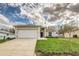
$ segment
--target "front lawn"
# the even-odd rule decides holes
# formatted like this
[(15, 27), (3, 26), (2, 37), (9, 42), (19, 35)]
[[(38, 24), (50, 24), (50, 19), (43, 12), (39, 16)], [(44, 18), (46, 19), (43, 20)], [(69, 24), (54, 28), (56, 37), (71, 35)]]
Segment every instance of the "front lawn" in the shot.
[(0, 39), (0, 43), (2, 43), (10, 40), (11, 39)]
[(64, 38), (47, 38), (47, 40), (38, 40), (36, 46), (36, 50), (35, 48), (36, 55), (79, 55), (79, 39), (69, 39), (71, 40)]

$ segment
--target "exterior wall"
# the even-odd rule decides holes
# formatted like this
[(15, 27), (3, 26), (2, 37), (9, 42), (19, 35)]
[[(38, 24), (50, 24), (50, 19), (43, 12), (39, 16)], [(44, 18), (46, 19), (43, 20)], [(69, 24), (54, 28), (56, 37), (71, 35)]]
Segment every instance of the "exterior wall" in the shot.
[(79, 30), (75, 30), (77, 31), (74, 31), (69, 34), (70, 33), (66, 33), (65, 32), (64, 37), (73, 37), (73, 35), (77, 35), (79, 38)]
[(49, 36), (49, 32), (47, 30), (46, 32), (46, 36)]
[(65, 33), (64, 36), (64, 37), (68, 38), (69, 37), (69, 33)]
[[(47, 34), (46, 30), (47, 30), (45, 27), (43, 31), (41, 31), (41, 27), (40, 29), (39, 27), (40, 30), (38, 30), (39, 32), (38, 36), (39, 34), (38, 38), (39, 36), (38, 40), (48, 40), (46, 38)], [(43, 32), (44, 35), (45, 36), (41, 37), (40, 33)]]
[[(44, 27), (40, 28), (40, 32), (43, 32), (43, 37), (42, 38), (46, 37), (46, 28), (42, 28)], [(41, 39), (41, 36), (40, 37)]]
[(15, 29), (15, 36), (17, 40), (18, 38), (18, 31), (19, 30)]
[[(46, 28), (46, 37), (50, 36), (49, 35), (49, 32), (51, 32), (52, 34), (53, 30), (48, 28), (47, 30)], [(52, 35), (51, 34), (51, 36), (52, 36)]]
[[(46, 34), (47, 37), (49, 37), (49, 32), (51, 31), (47, 31)], [(52, 31), (50, 32), (52, 33), (51, 36), (54, 36)]]
[(46, 37), (47, 36), (46, 33), (46, 27), (44, 30), (44, 36)]
[(37, 32), (38, 30), (38, 38), (36, 39), (40, 39), (40, 28), (39, 26)]
[[(36, 30), (37, 31), (37, 35), (36, 39), (38, 39), (40, 36), (39, 32), (40, 34), (40, 27), (25, 27), (21, 26), (23, 27), (16, 27), (15, 34), (17, 39), (34, 39), (32, 38), (22, 38), (18, 37), (18, 31), (21, 30)], [(29, 35), (31, 35), (31, 33), (26, 33)], [(22, 34), (24, 34), (23, 32)], [(19, 33), (19, 35), (20, 35), (20, 34)]]

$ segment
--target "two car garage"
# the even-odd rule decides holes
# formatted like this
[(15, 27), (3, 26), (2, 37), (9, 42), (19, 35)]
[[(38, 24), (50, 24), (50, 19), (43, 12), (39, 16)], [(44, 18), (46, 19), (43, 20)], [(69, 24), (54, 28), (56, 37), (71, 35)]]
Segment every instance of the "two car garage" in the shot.
[(25, 25), (21, 26), (23, 25), (17, 25), (19, 26), (15, 26), (16, 30), (15, 32), (16, 34), (16, 38), (19, 39), (38, 39), (40, 36), (40, 27), (38, 26), (29, 25)]
[(29, 39), (33, 39), (37, 38), (37, 30), (34, 30), (30, 29), (32, 30), (28, 29), (26, 30), (18, 30), (18, 37), (20, 38)]

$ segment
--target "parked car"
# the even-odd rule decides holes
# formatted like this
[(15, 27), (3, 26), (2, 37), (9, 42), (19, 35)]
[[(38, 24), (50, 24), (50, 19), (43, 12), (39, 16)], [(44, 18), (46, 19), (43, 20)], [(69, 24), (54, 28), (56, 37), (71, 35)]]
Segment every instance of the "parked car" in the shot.
[(6, 38), (6, 34), (4, 34), (0, 33), (0, 40), (5, 39), (6, 39), (5, 36)]
[(8, 35), (7, 34), (6, 39), (15, 39), (15, 35)]

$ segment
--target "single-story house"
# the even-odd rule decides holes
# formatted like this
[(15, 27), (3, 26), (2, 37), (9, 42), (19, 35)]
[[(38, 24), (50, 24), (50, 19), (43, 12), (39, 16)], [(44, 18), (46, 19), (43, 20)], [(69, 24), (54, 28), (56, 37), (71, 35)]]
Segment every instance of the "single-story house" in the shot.
[(15, 25), (15, 31), (16, 39), (38, 39), (40, 37), (40, 33), (39, 35), (40, 31), (40, 26), (32, 25)]
[(47, 27), (43, 27), (38, 25), (17, 25), (13, 26), (15, 27), (15, 35), (17, 39), (37, 39), (44, 38), (48, 36), (52, 36), (51, 35), (52, 30), (47, 29)]
[(76, 29), (72, 31), (68, 33), (69, 32), (64, 33), (64, 37), (65, 37), (69, 38), (67, 37), (75, 38), (79, 37), (79, 29)]

